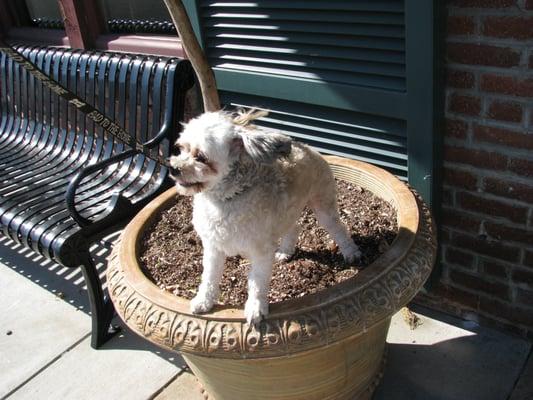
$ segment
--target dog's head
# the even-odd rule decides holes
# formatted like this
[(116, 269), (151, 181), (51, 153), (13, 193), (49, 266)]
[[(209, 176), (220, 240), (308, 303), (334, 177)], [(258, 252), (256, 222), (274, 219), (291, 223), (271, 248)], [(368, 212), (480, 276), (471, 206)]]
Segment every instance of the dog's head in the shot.
[(183, 195), (192, 195), (208, 189), (222, 180), (231, 170), (236, 163), (247, 159), (257, 163), (271, 163), (281, 157), (288, 156), (291, 150), (291, 139), (286, 136), (261, 130), (248, 124), (254, 119), (267, 114), (263, 112), (241, 112), (236, 116), (224, 111), (205, 113), (186, 124), (180, 137), (176, 143), (180, 151), (179, 155), (170, 157), (169, 161), (173, 170), (171, 175), (175, 181), (178, 192)]

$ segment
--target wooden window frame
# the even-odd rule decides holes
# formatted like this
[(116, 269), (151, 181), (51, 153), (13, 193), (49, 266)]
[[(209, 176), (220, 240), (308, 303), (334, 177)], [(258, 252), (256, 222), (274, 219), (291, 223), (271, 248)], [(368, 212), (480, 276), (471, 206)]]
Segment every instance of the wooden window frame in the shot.
[(92, 49), (149, 54), (185, 58), (185, 53), (178, 37), (170, 35), (133, 34), (113, 34), (107, 32), (107, 25), (98, 3), (91, 0), (57, 0), (62, 15), (65, 28), (64, 30), (32, 27), (29, 14), (24, 3), (19, 0), (0, 0), (0, 35), (12, 42), (22, 42), (28, 44), (61, 46), (88, 50)]

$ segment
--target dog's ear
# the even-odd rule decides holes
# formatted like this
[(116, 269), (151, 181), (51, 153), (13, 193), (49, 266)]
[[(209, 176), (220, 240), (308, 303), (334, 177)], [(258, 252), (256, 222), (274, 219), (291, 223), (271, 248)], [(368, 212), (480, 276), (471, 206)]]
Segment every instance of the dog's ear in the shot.
[(245, 131), (240, 134), (242, 141), (242, 145), (247, 154), (255, 161), (261, 163), (271, 163), (277, 159), (288, 156), (291, 152), (292, 141), (290, 137), (281, 134), (258, 131)]

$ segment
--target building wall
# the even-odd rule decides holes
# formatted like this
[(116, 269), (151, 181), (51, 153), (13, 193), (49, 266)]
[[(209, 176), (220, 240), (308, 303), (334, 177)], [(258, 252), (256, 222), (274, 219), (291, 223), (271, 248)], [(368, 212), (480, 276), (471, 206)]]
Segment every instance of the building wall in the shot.
[(467, 317), (504, 326), (523, 335), (533, 333), (533, 0), (448, 0), (446, 6), (447, 15), (445, 39), (446, 99), (444, 138), (443, 202), (441, 226), (442, 274), (440, 282), (427, 299), (434, 305)]

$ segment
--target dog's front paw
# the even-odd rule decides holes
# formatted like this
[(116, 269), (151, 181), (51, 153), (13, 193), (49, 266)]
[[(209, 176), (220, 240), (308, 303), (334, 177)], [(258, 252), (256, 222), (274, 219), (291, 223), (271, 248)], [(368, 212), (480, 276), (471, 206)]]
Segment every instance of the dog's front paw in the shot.
[(190, 302), (190, 311), (194, 314), (204, 313), (209, 311), (213, 307), (214, 303), (213, 299), (212, 301), (208, 296), (198, 293)]
[(257, 298), (248, 298), (245, 305), (244, 314), (248, 324), (252, 325), (256, 325), (260, 323), (262, 319), (268, 315), (268, 301), (264, 300), (261, 300)]
[(277, 251), (275, 254), (275, 261), (280, 262), (285, 262), (289, 260), (293, 255), (295, 253), (289, 254), (288, 253), (281, 251)]
[(352, 245), (347, 251), (343, 252), (343, 256), (346, 263), (350, 264), (360, 260), (362, 255), (362, 254), (357, 245), (354, 244), (352, 248)]

